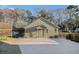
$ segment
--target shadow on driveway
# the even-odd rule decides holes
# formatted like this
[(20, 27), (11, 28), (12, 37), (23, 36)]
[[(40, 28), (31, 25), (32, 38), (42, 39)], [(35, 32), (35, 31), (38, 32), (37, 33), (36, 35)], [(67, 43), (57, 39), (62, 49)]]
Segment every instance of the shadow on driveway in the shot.
[(20, 49), (18, 45), (11, 45), (6, 43), (0, 42), (0, 54), (21, 54), (21, 53)]

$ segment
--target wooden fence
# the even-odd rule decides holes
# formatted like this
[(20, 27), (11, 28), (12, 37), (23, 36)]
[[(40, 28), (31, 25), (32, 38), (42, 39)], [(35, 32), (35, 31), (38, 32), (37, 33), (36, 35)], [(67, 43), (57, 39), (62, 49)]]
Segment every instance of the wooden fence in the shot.
[(0, 26), (0, 36), (11, 36), (12, 34), (12, 25), (8, 23), (2, 23), (1, 21)]

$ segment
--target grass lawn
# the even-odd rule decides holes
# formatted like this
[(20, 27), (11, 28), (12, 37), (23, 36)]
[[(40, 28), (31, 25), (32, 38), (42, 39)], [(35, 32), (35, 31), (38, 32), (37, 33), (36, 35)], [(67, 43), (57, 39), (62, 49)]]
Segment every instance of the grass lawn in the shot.
[(10, 42), (16, 43), (16, 39), (15, 38), (5, 37), (0, 37), (0, 41), (3, 42), (7, 42), (5, 43)]

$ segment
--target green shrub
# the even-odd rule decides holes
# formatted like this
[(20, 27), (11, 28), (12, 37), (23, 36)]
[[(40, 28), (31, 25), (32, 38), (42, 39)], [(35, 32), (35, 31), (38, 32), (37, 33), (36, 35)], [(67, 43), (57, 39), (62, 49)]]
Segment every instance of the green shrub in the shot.
[(75, 33), (74, 41), (75, 41), (79, 42), (79, 35), (76, 35)]
[(0, 41), (5, 40), (7, 40), (7, 37), (0, 37)]
[(74, 40), (73, 39), (73, 35), (72, 34), (68, 34), (66, 37), (66, 39)]
[(68, 34), (66, 37), (66, 39), (72, 40), (78, 42), (79, 42), (79, 35), (77, 34)]

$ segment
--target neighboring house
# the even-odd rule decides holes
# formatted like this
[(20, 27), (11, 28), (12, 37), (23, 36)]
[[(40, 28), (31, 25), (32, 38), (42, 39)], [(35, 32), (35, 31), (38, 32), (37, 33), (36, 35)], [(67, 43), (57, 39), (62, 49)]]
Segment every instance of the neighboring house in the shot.
[(25, 37), (28, 38), (32, 38), (30, 37), (35, 38), (44, 38), (42, 37), (48, 38), (49, 37), (58, 35), (58, 26), (55, 24), (53, 24), (45, 20), (41, 19), (37, 19), (37, 20), (33, 22), (27, 26), (25, 28)]

